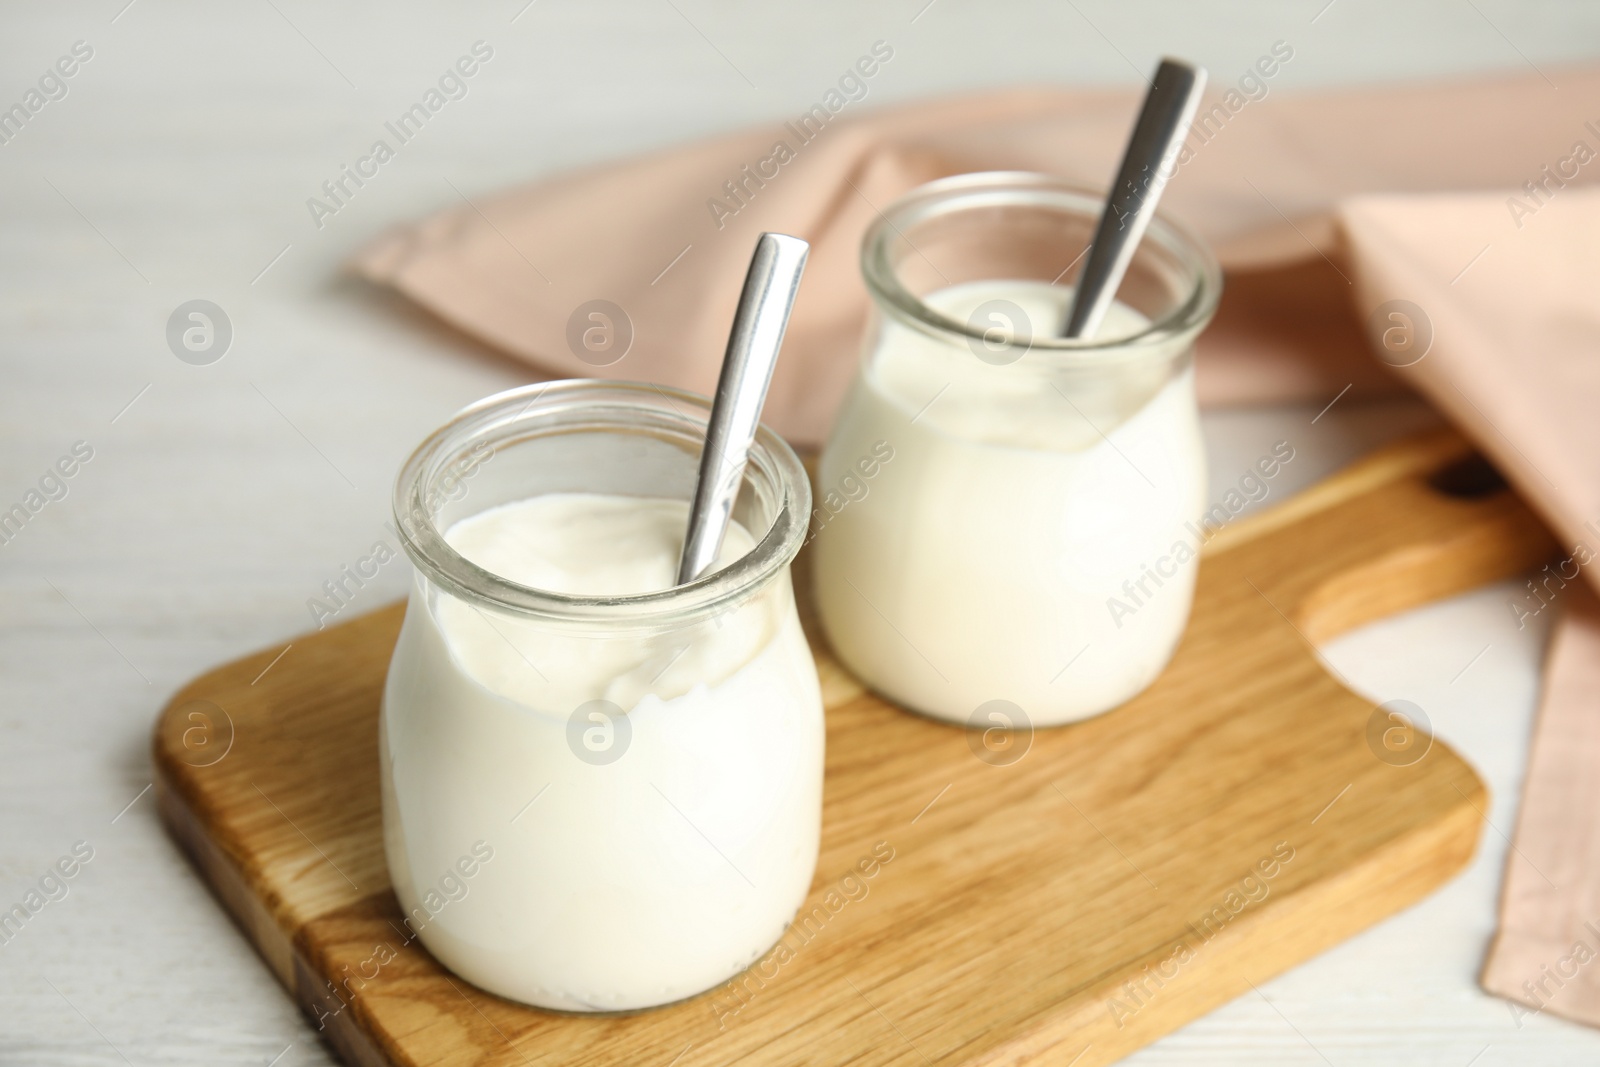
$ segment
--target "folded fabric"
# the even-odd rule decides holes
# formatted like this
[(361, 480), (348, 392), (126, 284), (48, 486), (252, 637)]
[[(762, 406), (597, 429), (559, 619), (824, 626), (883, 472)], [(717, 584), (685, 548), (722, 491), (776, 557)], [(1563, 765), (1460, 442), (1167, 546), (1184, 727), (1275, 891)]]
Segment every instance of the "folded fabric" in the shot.
[[(1600, 546), (1600, 422), (1589, 414), (1600, 392), (1600, 306), (1592, 296), (1600, 254), (1600, 138), (1600, 70), (1442, 86), (1368, 89), (1317, 96), (1286, 96), (1258, 77), (1252, 95), (1227, 87), (1207, 98), (1162, 207), (1215, 245), (1228, 275), (1222, 305), (1196, 356), (1202, 403), (1329, 400), (1410, 388), (1422, 394), (1470, 434), (1568, 545), (1562, 581), (1574, 584)], [(1022, 90), (862, 113), (824, 113), (483, 197), (392, 233), (364, 253), (356, 266), (370, 279), (394, 286), (457, 327), (554, 375), (645, 379), (711, 393), (749, 252), (763, 229), (794, 233), (813, 243), (810, 266), (767, 406), (768, 422), (802, 446), (821, 443), (855, 366), (868, 301), (856, 263), (862, 232), (884, 205), (932, 177), (977, 170), (1034, 169), (1103, 188), (1113, 170), (1138, 100), (1133, 91)], [(1558, 626), (1502, 910), (1502, 924), (1482, 978), (1488, 990), (1600, 1026), (1600, 966), (1558, 987), (1543, 978), (1583, 942), (1600, 955), (1600, 818), (1591, 768), (1600, 765), (1600, 608), (1576, 594)], [(1421, 358), (1393, 359), (1385, 334), (1396, 327), (1415, 333)], [(577, 339), (595, 322), (609, 332), (605, 359), (597, 360)], [(1292, 62), (1293, 50), (1282, 46), (1274, 70)], [(610, 301), (602, 319), (589, 319), (595, 301)]]
[(1600, 848), (1600, 780), (1594, 769), (1600, 749), (1600, 607), (1585, 584), (1563, 591), (1571, 602), (1555, 632), (1544, 681), (1545, 689), (1527, 769), (1527, 782), (1502, 890), (1501, 925), (1480, 978), (1485, 989), (1512, 1000), (1512, 1018), (1519, 1030), (1528, 1018), (1546, 1011), (1591, 1025), (1600, 1025), (1600, 880), (1595, 874)]
[(1600, 557), (1600, 420), (1592, 415), (1600, 390), (1600, 304), (1592, 295), (1600, 270), (1600, 188), (1572, 188), (1547, 201), (1519, 231), (1510, 221), (1506, 193), (1416, 195), (1357, 199), (1339, 211), (1359, 307), (1405, 298), (1424, 310), (1432, 331), (1432, 349), (1421, 361), (1396, 371), (1469, 434), (1556, 532), (1563, 551), (1507, 607), (1522, 624), (1551, 607), (1560, 612), (1545, 667), (1543, 696), (1502, 893), (1501, 924), (1480, 978), (1486, 990), (1518, 1002), (1516, 1020), (1544, 1011), (1600, 1026), (1600, 966), (1583, 966), (1600, 955), (1600, 684), (1600, 611), (1585, 580), (1596, 581), (1591, 562)]

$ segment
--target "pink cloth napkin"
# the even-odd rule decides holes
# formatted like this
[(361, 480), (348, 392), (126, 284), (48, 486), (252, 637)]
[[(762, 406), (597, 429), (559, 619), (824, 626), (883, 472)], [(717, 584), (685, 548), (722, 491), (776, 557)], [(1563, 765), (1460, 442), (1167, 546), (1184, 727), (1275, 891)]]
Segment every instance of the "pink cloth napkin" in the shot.
[(1501, 923), (1480, 978), (1485, 989), (1512, 1000), (1515, 1022), (1544, 1011), (1600, 1026), (1600, 962), (1600, 908), (1600, 608), (1581, 576), (1596, 581), (1591, 562), (1600, 557), (1600, 367), (1600, 305), (1593, 286), (1600, 277), (1600, 188), (1568, 187), (1515, 228), (1504, 192), (1362, 197), (1343, 205), (1338, 217), (1353, 265), (1358, 307), (1402, 296), (1426, 309), (1434, 329), (1433, 352), (1399, 373), (1468, 433), (1549, 523), (1562, 545), (1560, 556), (1535, 578), (1536, 588), (1507, 606), (1523, 622), (1550, 609), (1558, 612), (1515, 836), (1502, 887)]
[[(1265, 77), (1266, 96), (1220, 91), (1208, 99), (1162, 208), (1213, 242), (1228, 273), (1224, 301), (1196, 359), (1202, 403), (1327, 400), (1413, 388), (1471, 434), (1566, 545), (1558, 623), (1496, 939), (1481, 980), (1524, 1014), (1547, 1010), (1600, 1026), (1600, 966), (1574, 963), (1579, 943), (1600, 958), (1600, 766), (1600, 608), (1581, 587), (1590, 554), (1600, 554), (1600, 393), (1600, 189), (1600, 70), (1450, 85), (1286, 97)], [(1041, 88), (854, 114), (849, 108), (803, 131), (792, 121), (487, 196), (396, 231), (365, 252), (357, 266), (471, 334), (554, 375), (645, 379), (711, 393), (749, 251), (761, 230), (792, 232), (812, 242), (811, 262), (767, 408), (768, 422), (802, 446), (821, 443), (850, 378), (868, 300), (856, 264), (861, 234), (878, 209), (930, 178), (973, 170), (1036, 169), (1102, 188), (1113, 170), (1138, 100), (1132, 91), (1066, 92)], [(1373, 358), (1391, 301), (1408, 301), (1432, 343), (1422, 360), (1398, 369)], [(606, 367), (570, 338), (595, 323), (614, 331)], [(593, 301), (609, 301), (603, 321), (587, 317)]]

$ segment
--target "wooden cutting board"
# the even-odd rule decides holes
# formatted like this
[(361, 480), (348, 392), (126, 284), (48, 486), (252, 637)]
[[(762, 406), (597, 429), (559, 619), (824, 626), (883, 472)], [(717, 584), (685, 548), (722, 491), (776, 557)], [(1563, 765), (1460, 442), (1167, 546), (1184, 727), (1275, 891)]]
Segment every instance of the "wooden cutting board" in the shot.
[[(827, 707), (826, 789), (821, 855), (803, 926), (790, 929), (780, 950), (729, 985), (665, 1009), (593, 1018), (532, 1010), (486, 994), (442, 969), (402, 926), (381, 850), (376, 726), (380, 689), (403, 611), (398, 604), (214, 670), (184, 688), (163, 713), (153, 738), (159, 805), (169, 828), (282, 981), (352, 1065), (719, 1064), (1107, 1064), (1423, 897), (1469, 861), (1488, 801), (1482, 782), (1456, 754), (1348, 691), (1326, 672), (1307, 642), (1537, 565), (1555, 549), (1546, 531), (1457, 436), (1440, 434), (1386, 449), (1271, 511), (1226, 526), (1205, 549), (1192, 621), (1172, 664), (1147, 693), (1102, 718), (1034, 734), (991, 738), (903, 713), (858, 686), (816, 642)], [(849, 877), (864, 859), (872, 877)]]

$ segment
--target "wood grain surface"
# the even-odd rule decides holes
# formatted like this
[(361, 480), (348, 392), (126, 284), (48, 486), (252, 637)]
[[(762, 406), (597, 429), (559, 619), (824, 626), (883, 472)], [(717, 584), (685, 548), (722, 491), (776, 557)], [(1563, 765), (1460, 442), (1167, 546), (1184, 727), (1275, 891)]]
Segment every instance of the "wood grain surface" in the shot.
[[(625, 1016), (581, 1017), (523, 1008), (482, 992), (446, 972), (407, 933), (390, 889), (381, 847), (376, 732), (379, 692), (402, 612), (398, 604), (296, 641), (219, 668), (182, 689), (161, 716), (154, 737), (158, 800), (168, 826), (275, 972), (351, 1064), (895, 1064), (1108, 1063), (1424, 896), (1469, 860), (1488, 799), (1475, 772), (1440, 742), (1410, 763), (1371, 740), (1375, 709), (1324, 670), (1311, 646), (1355, 625), (1521, 571), (1553, 550), (1547, 532), (1448, 432), (1388, 448), (1276, 509), (1226, 527), (1206, 546), (1191, 624), (1170, 667), (1146, 693), (1102, 718), (1013, 739), (1027, 753), (1011, 764), (977, 758), (973, 733), (903, 713), (859, 687), (814, 640), (828, 713), (823, 842), (813, 891), (779, 951), (727, 985), (674, 1006)], [(872, 877), (840, 883), (876, 854)]]

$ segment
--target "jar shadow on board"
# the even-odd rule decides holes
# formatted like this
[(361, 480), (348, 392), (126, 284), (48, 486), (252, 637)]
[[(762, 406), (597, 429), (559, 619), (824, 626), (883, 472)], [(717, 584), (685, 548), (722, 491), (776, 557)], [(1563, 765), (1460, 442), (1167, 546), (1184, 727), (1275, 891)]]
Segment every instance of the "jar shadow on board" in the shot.
[[(633, 1010), (693, 996), (737, 974), (777, 941), (806, 895), (818, 856), (824, 716), (815, 667), (796, 614), (789, 572), (811, 509), (809, 485), (795, 453), (765, 426), (757, 433), (719, 569), (687, 585), (671, 587), (709, 412), (709, 400), (684, 392), (630, 383), (570, 381), (511, 390), (469, 407), (424, 442), (402, 470), (395, 493), (395, 518), (417, 574), (386, 684), (379, 725), (385, 850), (406, 927), (444, 965), (487, 991), (539, 1007), (582, 1012)], [(654, 592), (581, 596), (535, 588), (472, 562), (485, 529), (516, 546), (553, 538), (621, 567), (669, 544), (671, 557), (650, 560), (661, 576)], [(649, 517), (648, 537), (608, 541), (595, 516)], [(568, 517), (512, 531), (492, 525), (511, 513)]]
[(1192, 602), (1206, 486), (1192, 368), (1192, 344), (1217, 307), (1222, 276), (1201, 241), (1159, 216), (1150, 224), (1105, 321), (1089, 340), (1062, 339), (1074, 279), (1102, 208), (1103, 196), (1044, 175), (1007, 172), (962, 175), (921, 186), (888, 208), (865, 236), (860, 265), (873, 300), (860, 366), (818, 466), (821, 491), (859, 477), (864, 456), (880, 463), (867, 496), (831, 517), (815, 543), (815, 590), (820, 619), (836, 655), (868, 685), (908, 708), (947, 721), (990, 727), (996, 701), (1037, 727), (1080, 720), (1122, 704), (1148, 686), (1172, 657)]

